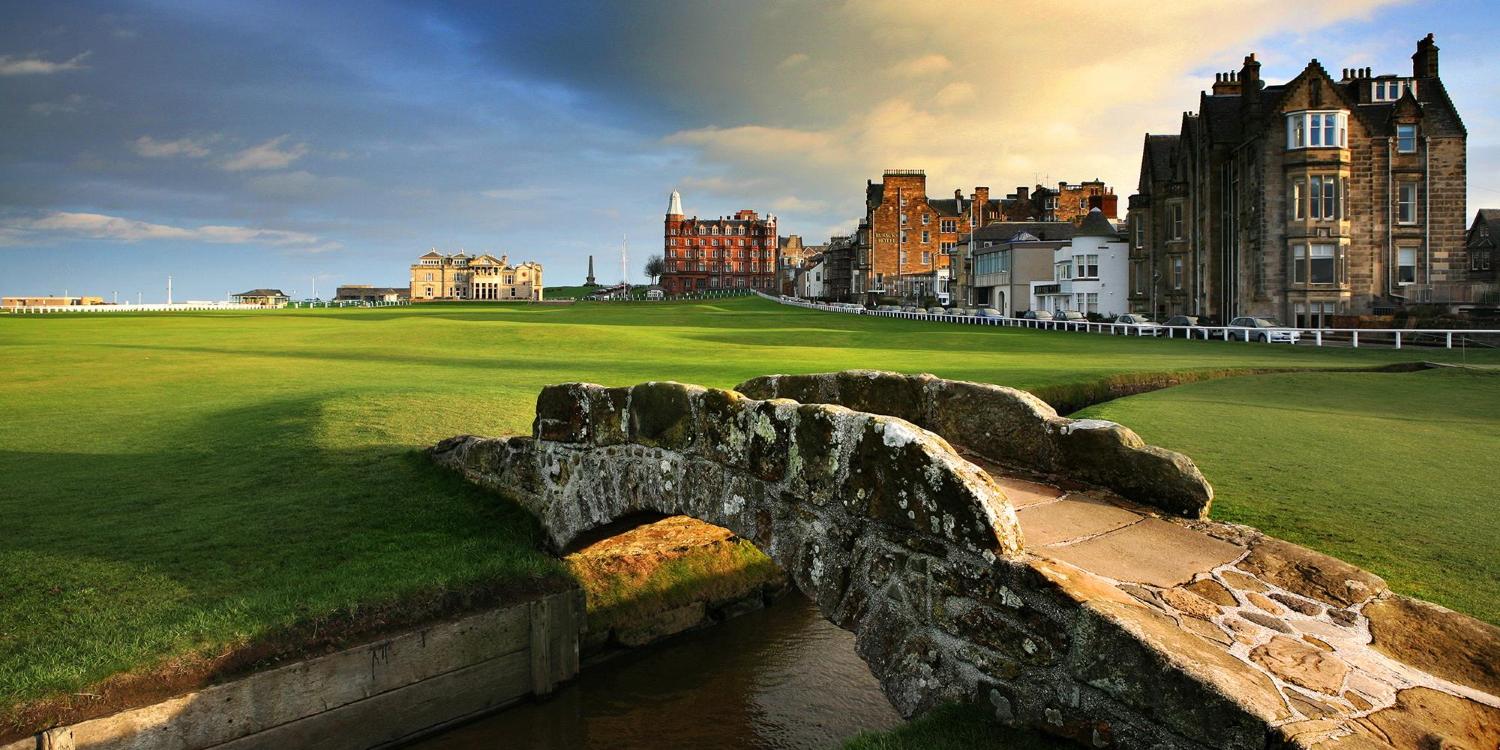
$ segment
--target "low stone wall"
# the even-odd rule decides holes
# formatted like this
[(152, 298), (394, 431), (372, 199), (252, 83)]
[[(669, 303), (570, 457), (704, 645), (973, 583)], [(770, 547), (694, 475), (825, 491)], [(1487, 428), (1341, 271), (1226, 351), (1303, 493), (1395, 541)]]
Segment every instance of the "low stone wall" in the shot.
[(532, 694), (545, 694), (578, 672), (578, 638), (584, 615), (582, 592), (572, 591), (431, 626), (213, 686), (162, 702), (50, 730), (1, 746), (0, 750), (129, 750), (222, 748), (236, 750), (299, 748), (361, 749), (389, 745), (499, 709)]
[(762, 376), (742, 383), (735, 389), (754, 398), (786, 398), (805, 403), (837, 404), (859, 411), (896, 416), (939, 434), (961, 448), (989, 460), (1043, 475), (1061, 476), (1106, 487), (1131, 500), (1191, 518), (1207, 518), (1214, 491), (1191, 460), (1179, 453), (1148, 445), (1130, 429), (1108, 421), (1061, 418), (1051, 406), (1024, 391), (995, 385), (941, 379), (929, 374), (913, 375), (876, 371), (854, 370), (823, 374)]

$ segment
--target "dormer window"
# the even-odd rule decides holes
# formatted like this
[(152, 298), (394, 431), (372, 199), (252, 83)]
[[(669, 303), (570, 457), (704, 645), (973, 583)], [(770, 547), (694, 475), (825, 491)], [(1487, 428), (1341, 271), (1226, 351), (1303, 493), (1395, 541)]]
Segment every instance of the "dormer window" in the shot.
[(1341, 148), (1347, 145), (1347, 113), (1340, 111), (1329, 112), (1295, 112), (1287, 115), (1287, 149), (1322, 148)]
[(1415, 153), (1417, 149), (1417, 129), (1415, 124), (1398, 124), (1396, 128), (1397, 136), (1397, 151), (1400, 153)]
[(1372, 81), (1371, 102), (1393, 102), (1399, 99), (1406, 91), (1410, 90), (1415, 98), (1416, 94), (1416, 81), (1409, 79), (1380, 79)]

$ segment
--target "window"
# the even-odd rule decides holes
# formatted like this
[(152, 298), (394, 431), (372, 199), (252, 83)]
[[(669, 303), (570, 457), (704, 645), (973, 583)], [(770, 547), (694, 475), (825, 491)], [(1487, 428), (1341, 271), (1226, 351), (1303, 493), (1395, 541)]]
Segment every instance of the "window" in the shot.
[(1084, 312), (1091, 314), (1098, 314), (1098, 293), (1087, 293), (1085, 296)]
[(1171, 272), (1173, 288), (1179, 290), (1183, 288), (1184, 280), (1184, 259), (1180, 256), (1176, 256), (1172, 258)]
[(940, 226), (941, 231), (946, 232), (957, 232), (957, 219), (945, 219), (941, 221)]
[(1069, 262), (1055, 263), (1054, 276), (1055, 280), (1067, 280), (1072, 278), (1071, 271), (1073, 265)]
[(1309, 278), (1312, 284), (1335, 284), (1335, 246), (1327, 244), (1316, 244), (1309, 246), (1309, 265), (1310, 269)]
[(1416, 82), (1409, 79), (1383, 79), (1373, 81), (1371, 99), (1376, 102), (1397, 101), (1405, 91), (1409, 90), (1416, 96)]
[(1182, 203), (1173, 203), (1169, 207), (1171, 230), (1171, 237), (1178, 240), (1183, 239), (1184, 219), (1184, 209)]
[(930, 224), (931, 215), (923, 213), (922, 216), (922, 224), (925, 226)]
[(942, 242), (940, 248), (942, 252), (950, 254), (956, 250), (957, 246), (957, 242)]
[(1287, 115), (1287, 149), (1342, 147), (1346, 144), (1347, 113), (1340, 112), (1295, 112)]
[(1098, 274), (1098, 255), (1075, 255), (1074, 259), (1076, 267), (1076, 278), (1097, 278)]
[(1338, 198), (1337, 191), (1339, 184), (1338, 178), (1331, 176), (1315, 176), (1308, 177), (1309, 210), (1308, 215), (1314, 220), (1335, 220), (1338, 216)]
[(1416, 278), (1417, 248), (1398, 248), (1397, 282), (1403, 285), (1414, 283)]
[(900, 242), (904, 243), (908, 241), (907, 233), (904, 229), (900, 233)]
[(900, 216), (900, 222), (902, 226), (907, 225), (908, 221), (908, 216), (903, 212)]
[(1397, 151), (1400, 153), (1415, 153), (1417, 149), (1417, 144), (1416, 125), (1412, 124), (1401, 124), (1397, 126)]
[(1136, 294), (1143, 294), (1145, 290), (1146, 263), (1142, 260), (1136, 260), (1132, 262), (1132, 271), (1133, 289)]
[(929, 231), (924, 230), (921, 234), (921, 241), (924, 245), (931, 241)]
[(1293, 282), (1297, 284), (1305, 284), (1307, 280), (1306, 253), (1306, 246), (1301, 244), (1293, 246)]
[(1305, 207), (1304, 196), (1305, 184), (1303, 180), (1297, 179), (1292, 182), (1291, 187), (1291, 214), (1293, 219), (1300, 220), (1305, 218)]
[(1413, 224), (1417, 222), (1417, 185), (1413, 183), (1402, 183), (1398, 189), (1398, 208), (1397, 215), (1398, 223), (1405, 224)]
[(1134, 233), (1135, 241), (1134, 246), (1137, 248), (1143, 248), (1145, 245), (1145, 225), (1143, 216), (1136, 216), (1135, 221)]
[(931, 252), (927, 251), (921, 252), (921, 265), (931, 265)]

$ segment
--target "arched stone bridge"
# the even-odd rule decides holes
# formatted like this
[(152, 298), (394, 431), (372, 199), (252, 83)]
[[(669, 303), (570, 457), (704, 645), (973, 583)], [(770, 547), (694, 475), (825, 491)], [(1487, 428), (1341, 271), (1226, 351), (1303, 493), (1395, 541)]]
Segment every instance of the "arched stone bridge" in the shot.
[(1187, 457), (1150, 446), (1119, 424), (1063, 419), (1036, 398), (1012, 388), (853, 370), (836, 374), (757, 378), (732, 391), (656, 381), (622, 389), (571, 383), (542, 390), (532, 437), (455, 437), (433, 448), (434, 459), (521, 503), (539, 518), (551, 543), (560, 549), (584, 532), (640, 512), (687, 515), (729, 529), (766, 551), (832, 622), (856, 633), (856, 647), (897, 709), (909, 717), (949, 700), (978, 703), (1006, 722), (1030, 725), (1096, 747), (1438, 747), (1496, 748), (1500, 735), (1500, 630), (1442, 608), (1391, 594), (1379, 578), (1332, 558), (1235, 526), (1206, 521), (1212, 490)]

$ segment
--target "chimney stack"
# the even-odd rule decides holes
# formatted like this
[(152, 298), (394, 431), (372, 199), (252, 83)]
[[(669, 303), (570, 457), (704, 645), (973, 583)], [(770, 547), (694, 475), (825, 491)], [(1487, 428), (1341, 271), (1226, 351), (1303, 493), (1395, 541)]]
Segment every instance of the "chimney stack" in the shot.
[(1434, 35), (1430, 32), (1426, 37), (1418, 42), (1417, 49), (1412, 57), (1413, 63), (1413, 75), (1417, 78), (1437, 78), (1439, 73), (1439, 62), (1438, 53), (1439, 49), (1435, 44)]
[(1237, 95), (1242, 91), (1237, 73), (1232, 72), (1217, 73), (1212, 90), (1212, 94), (1216, 96), (1233, 95)]

